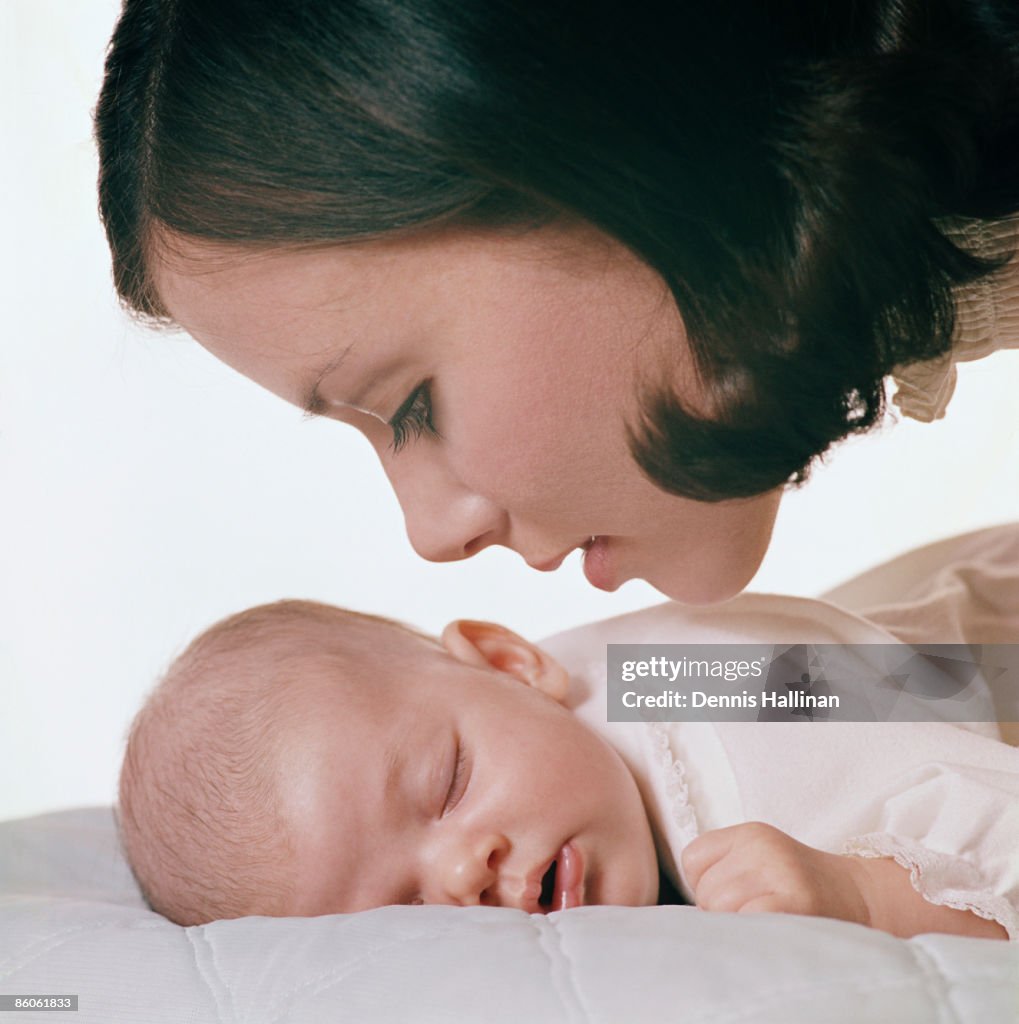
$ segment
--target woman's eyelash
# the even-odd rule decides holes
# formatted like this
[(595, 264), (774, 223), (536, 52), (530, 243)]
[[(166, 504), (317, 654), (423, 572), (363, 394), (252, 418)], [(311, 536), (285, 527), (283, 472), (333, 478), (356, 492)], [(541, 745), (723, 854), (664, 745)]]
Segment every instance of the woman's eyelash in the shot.
[(426, 380), (412, 392), (390, 420), (389, 425), (394, 433), (391, 448), (394, 453), (399, 452), (409, 439), (419, 437), (424, 434), (439, 436), (432, 419), (431, 382)]
[(443, 815), (448, 814), (455, 808), (461, 799), (466, 789), (466, 778), (467, 756), (462, 742), (458, 738), (457, 742), (455, 767), (453, 773), (443, 806)]

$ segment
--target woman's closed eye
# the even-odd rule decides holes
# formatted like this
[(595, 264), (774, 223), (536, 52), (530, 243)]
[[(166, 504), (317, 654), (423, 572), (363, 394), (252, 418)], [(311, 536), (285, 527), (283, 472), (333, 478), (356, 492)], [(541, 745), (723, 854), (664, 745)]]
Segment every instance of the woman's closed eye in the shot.
[(431, 394), (431, 381), (424, 381), (408, 397), (389, 421), (393, 434), (391, 448), (395, 454), (411, 439), (426, 434), (436, 437), (440, 436), (433, 423), (433, 412)]
[(455, 760), (445, 798), (443, 803), (442, 814), (444, 816), (452, 812), (461, 800), (465, 792), (469, 781), (468, 760), (462, 740), (458, 738), (456, 742)]

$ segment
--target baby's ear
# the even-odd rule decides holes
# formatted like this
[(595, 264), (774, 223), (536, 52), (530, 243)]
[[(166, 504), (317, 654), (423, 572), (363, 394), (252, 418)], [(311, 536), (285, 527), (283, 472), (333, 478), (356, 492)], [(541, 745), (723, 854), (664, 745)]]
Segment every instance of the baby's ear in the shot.
[(466, 620), (456, 620), (445, 627), (440, 640), (449, 653), (464, 663), (484, 668), (491, 668), (510, 675), (522, 682), (537, 689), (561, 703), (565, 702), (569, 681), (568, 674), (558, 662), (539, 648), (505, 627), (489, 622)]

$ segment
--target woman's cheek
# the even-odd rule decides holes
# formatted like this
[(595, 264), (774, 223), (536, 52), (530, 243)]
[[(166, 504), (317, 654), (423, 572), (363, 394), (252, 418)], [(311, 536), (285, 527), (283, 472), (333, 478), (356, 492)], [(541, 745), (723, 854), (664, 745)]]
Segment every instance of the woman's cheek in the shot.
[(466, 443), (449, 442), (447, 455), (454, 470), (465, 486), (510, 510), (542, 512), (561, 506), (564, 495), (571, 495), (571, 504), (582, 497), (576, 490), (583, 474), (575, 456), (576, 448), (550, 425), (547, 430), (538, 417), (530, 417), (497, 431), (495, 422), (487, 419), (474, 430)]

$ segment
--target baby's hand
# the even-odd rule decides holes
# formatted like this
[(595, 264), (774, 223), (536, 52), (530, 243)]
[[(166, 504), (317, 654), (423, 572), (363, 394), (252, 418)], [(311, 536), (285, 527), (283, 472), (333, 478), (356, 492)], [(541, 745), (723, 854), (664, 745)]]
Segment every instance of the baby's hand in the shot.
[(682, 865), (698, 906), (705, 910), (736, 912), (777, 912), (829, 917), (871, 925), (868, 903), (864, 897), (860, 862), (853, 858), (826, 853), (804, 845), (772, 826), (755, 822), (709, 831), (688, 845), (682, 855)]
[(705, 833), (689, 844), (682, 854), (682, 865), (698, 906), (705, 910), (741, 912), (778, 912), (829, 917), (867, 925), (904, 938), (929, 931), (1001, 939), (1008, 938), (1004, 926), (972, 912), (930, 903), (912, 887), (909, 872), (890, 858), (864, 858), (831, 854), (806, 846), (772, 826), (761, 823), (747, 823)]

